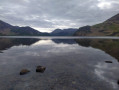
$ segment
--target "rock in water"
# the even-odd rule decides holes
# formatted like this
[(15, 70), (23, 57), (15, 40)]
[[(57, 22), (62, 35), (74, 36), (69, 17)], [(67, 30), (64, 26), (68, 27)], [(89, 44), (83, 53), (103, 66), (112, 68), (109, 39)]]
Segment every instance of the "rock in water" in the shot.
[(27, 72), (31, 72), (30, 71), (26, 69), (22, 69), (20, 72), (20, 75), (23, 75), (29, 73)]
[(46, 67), (41, 66), (37, 66), (36, 71), (37, 72), (44, 72), (46, 68)]
[(118, 86), (119, 84), (119, 79), (117, 82)]
[(112, 63), (112, 61), (104, 61), (107, 63)]

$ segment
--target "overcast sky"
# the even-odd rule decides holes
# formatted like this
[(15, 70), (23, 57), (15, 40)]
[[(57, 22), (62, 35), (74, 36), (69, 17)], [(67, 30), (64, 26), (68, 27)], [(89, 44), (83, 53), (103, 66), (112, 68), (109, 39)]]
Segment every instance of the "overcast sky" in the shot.
[(78, 28), (85, 25), (94, 25), (94, 24), (102, 22), (116, 14), (119, 13), (119, 0), (0, 0), (0, 20), (2, 20), (8, 23), (13, 25), (24, 26), (29, 26), (37, 29), (40, 31), (45, 32), (49, 32), (57, 28)]

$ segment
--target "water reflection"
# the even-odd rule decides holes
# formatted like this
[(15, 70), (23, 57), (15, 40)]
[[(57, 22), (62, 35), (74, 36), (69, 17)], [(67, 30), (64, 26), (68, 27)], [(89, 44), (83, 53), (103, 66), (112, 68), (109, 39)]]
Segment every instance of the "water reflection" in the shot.
[(69, 44), (75, 44), (77, 42), (73, 39), (52, 39), (52, 41), (58, 44), (60, 43)]
[(116, 64), (116, 60), (113, 64), (109, 64), (102, 62), (98, 62), (96, 66), (95, 64), (95, 70), (94, 71), (97, 76), (101, 79), (107, 82), (108, 84), (109, 82), (111, 86), (112, 85), (114, 89), (117, 89), (118, 88), (118, 84), (116, 82), (118, 81), (119, 77), (118, 78), (119, 72), (118, 67), (119, 69), (119, 65), (117, 62)]
[(107, 39), (75, 39), (77, 40), (71, 39), (52, 39), (52, 41), (51, 40), (47, 40), (46, 42), (46, 40), (34, 39), (30, 38), (26, 38), (22, 39), (18, 38), (17, 39), (13, 38), (9, 39), (11, 38), (0, 38), (0, 53), (4, 53), (1, 51), (4, 50), (11, 48), (13, 46), (26, 45), (28, 46), (34, 44), (38, 44), (38, 45), (44, 42), (44, 43), (49, 45), (50, 42), (47, 41), (50, 41), (55, 43), (58, 44), (62, 44), (60, 43), (65, 44), (74, 44), (78, 43), (80, 46), (87, 47), (91, 47), (103, 50), (104, 51), (110, 55), (114, 57), (118, 60), (119, 60), (119, 54), (118, 56), (119, 50), (119, 40)]
[[(117, 89), (118, 88), (118, 84), (114, 82), (118, 82), (119, 77), (117, 77), (119, 74), (119, 69), (118, 71), (119, 66), (118, 62), (110, 58), (111, 59), (104, 59), (106, 60), (110, 60), (107, 62), (112, 62), (113, 64), (101, 62), (100, 61), (95, 65), (95, 69), (94, 71), (97, 76), (101, 79), (109, 83), (113, 86), (114, 89)], [(108, 54), (115, 58), (119, 61), (119, 40), (107, 39), (109, 40), (105, 39), (77, 39), (76, 42), (81, 46), (87, 47), (91, 47), (96, 48), (102, 50)]]
[(27, 45), (32, 45), (34, 43), (38, 41), (38, 39), (26, 39), (28, 38), (23, 39), (17, 38), (18, 39), (12, 38), (0, 38), (0, 52), (1, 54), (3, 49), (4, 50), (11, 48), (13, 46), (25, 45), (29, 46)]
[(118, 40), (108, 39), (77, 39), (76, 42), (80, 45), (86, 47), (90, 47), (88, 46), (95, 48), (100, 49), (104, 51), (108, 54), (114, 57), (119, 61), (119, 40), (117, 39)]
[[(114, 40), (88, 39), (67, 40), (59, 39), (61, 40), (56, 39), (50, 40), (27, 39), (22, 41), (22, 39), (17, 40), (13, 39), (0, 39), (0, 47), (3, 53), (0, 53), (0, 89), (3, 90), (56, 90), (80, 90), (78, 89), (85, 90), (118, 90), (119, 88), (117, 82), (119, 78), (119, 64), (116, 59), (118, 55), (114, 55), (114, 57), (112, 53), (117, 49), (114, 49), (114, 47), (118, 48), (118, 40)], [(41, 66), (39, 65), (44, 66), (47, 68), (44, 73), (36, 73), (36, 66)], [(19, 71), (24, 68), (26, 68), (31, 71), (30, 73), (21, 77), (19, 74)], [(110, 60), (114, 63), (105, 63), (105, 61), (110, 61)], [(112, 50), (112, 52), (108, 52), (108, 50)], [(3, 42), (3, 47), (2, 45)]]

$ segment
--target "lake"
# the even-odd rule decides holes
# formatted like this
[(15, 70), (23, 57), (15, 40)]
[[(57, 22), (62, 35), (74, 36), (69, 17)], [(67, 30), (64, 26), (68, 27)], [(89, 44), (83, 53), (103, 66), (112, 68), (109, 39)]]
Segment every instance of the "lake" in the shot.
[[(119, 38), (117, 37), (25, 37), (19, 36), (21, 37), (14, 36), (12, 37), (6, 36), (4, 37), (0, 37), (0, 90), (119, 90)], [(46, 69), (43, 73), (37, 72), (36, 71), (36, 67), (40, 65), (46, 67)], [(22, 69), (26, 69), (30, 70), (30, 72), (24, 75), (19, 74)]]

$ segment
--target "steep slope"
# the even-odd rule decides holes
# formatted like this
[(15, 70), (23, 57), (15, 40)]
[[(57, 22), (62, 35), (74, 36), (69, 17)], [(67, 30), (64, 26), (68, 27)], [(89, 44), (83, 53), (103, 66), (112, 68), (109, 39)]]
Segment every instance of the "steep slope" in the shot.
[(15, 27), (11, 29), (11, 32), (13, 32), (17, 35), (40, 35), (40, 32), (35, 30), (36, 29), (34, 29), (30, 27)]
[(46, 33), (42, 33), (28, 26), (25, 27), (13, 26), (7, 23), (0, 20), (0, 35), (23, 35), (36, 36), (43, 36), (47, 35), (47, 36), (50, 34)]
[(78, 30), (76, 29), (68, 28), (70, 29), (57, 29), (50, 33), (52, 34), (49, 35), (54, 36), (73, 36), (73, 34)]
[(85, 26), (78, 29), (78, 31), (76, 31), (74, 35), (77, 36), (119, 36), (119, 14), (118, 14), (114, 16), (102, 23), (92, 26)]
[(0, 21), (0, 30), (4, 29), (5, 28), (9, 28), (13, 27), (13, 26), (9, 24), (4, 22), (1, 20)]
[(13, 27), (13, 26), (0, 20), (0, 35), (13, 34), (15, 33), (11, 32), (10, 31)]

